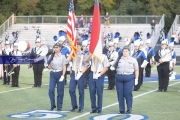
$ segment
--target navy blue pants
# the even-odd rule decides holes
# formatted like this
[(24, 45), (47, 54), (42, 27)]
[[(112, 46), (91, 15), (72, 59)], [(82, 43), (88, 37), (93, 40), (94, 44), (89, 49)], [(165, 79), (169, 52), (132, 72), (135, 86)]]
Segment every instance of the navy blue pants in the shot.
[(132, 92), (134, 84), (135, 76), (134, 74), (128, 75), (123, 75), (117, 74), (115, 75), (116, 81), (116, 87), (118, 99), (119, 105), (119, 111), (125, 111), (124, 98), (125, 98), (127, 106), (127, 110), (132, 110), (132, 105), (133, 99)]
[[(103, 95), (104, 81), (104, 75), (102, 75), (97, 79), (93, 79), (93, 72), (90, 72), (89, 76), (89, 80), (88, 85), (89, 83), (89, 89), (91, 102), (91, 106), (92, 110), (102, 110), (102, 99)], [(97, 106), (96, 103), (96, 92), (97, 94), (97, 98), (98, 96), (97, 102)]]
[(70, 77), (69, 92), (71, 98), (71, 102), (72, 106), (77, 106), (76, 91), (76, 85), (78, 85), (79, 97), (79, 109), (82, 110), (84, 109), (84, 90), (85, 86), (84, 88), (85, 80), (85, 74), (82, 75), (79, 80), (75, 80), (75, 72), (73, 71), (70, 75), (71, 79)]
[(54, 93), (56, 85), (57, 83), (57, 109), (62, 109), (63, 100), (64, 94), (64, 86), (65, 82), (64, 80), (61, 82), (59, 82), (59, 80), (62, 74), (62, 71), (58, 72), (52, 72), (51, 70), (50, 74), (49, 89), (49, 94), (51, 105), (52, 108), (55, 104), (55, 93)]

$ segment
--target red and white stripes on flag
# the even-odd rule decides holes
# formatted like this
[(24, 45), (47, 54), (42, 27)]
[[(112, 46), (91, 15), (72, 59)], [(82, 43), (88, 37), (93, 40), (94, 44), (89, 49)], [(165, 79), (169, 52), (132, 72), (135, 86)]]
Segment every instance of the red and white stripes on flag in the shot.
[(92, 27), (91, 36), (90, 47), (89, 49), (91, 54), (101, 62), (102, 62), (102, 47), (101, 32), (100, 30), (101, 26), (100, 17), (99, 4), (98, 0), (95, 0), (94, 5), (94, 9), (93, 18)]
[(73, 0), (70, 0), (69, 13), (67, 23), (68, 21), (67, 26), (67, 37), (70, 42), (71, 46), (71, 49), (73, 53), (71, 56), (73, 57), (71, 58), (75, 58), (76, 56), (77, 45), (76, 34), (76, 19), (74, 11)]

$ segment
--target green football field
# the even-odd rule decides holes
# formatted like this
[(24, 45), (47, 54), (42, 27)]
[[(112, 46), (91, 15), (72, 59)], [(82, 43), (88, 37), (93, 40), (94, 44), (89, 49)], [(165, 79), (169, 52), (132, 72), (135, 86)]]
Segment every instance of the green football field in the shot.
[[(45, 119), (49, 120), (52, 119), (56, 119), (69, 120), (67, 119), (76, 120), (135, 120), (140, 120), (140, 119), (144, 120), (148, 119), (149, 120), (180, 120), (180, 80), (174, 80), (169, 82), (168, 92), (154, 92), (157, 88), (158, 84), (157, 82), (144, 82), (143, 86), (141, 87), (140, 91), (133, 92), (134, 99), (133, 100), (133, 105), (132, 114), (124, 114), (122, 115), (118, 114), (118, 103), (117, 97), (116, 90), (104, 90), (103, 97), (103, 109), (102, 114), (90, 114), (91, 109), (90, 104), (89, 89), (85, 89), (85, 108), (82, 113), (72, 112), (68, 111), (71, 109), (71, 104), (69, 92), (69, 86), (65, 85), (64, 99), (63, 104), (63, 108), (61, 112), (55, 110), (53, 111), (47, 111), (50, 107), (50, 103), (49, 99), (48, 92), (49, 72), (43, 72), (43, 86), (40, 88), (32, 88), (33, 82), (33, 74), (32, 69), (27, 69), (27, 65), (21, 65), (19, 84), (21, 86), (18, 88), (13, 88), (8, 85), (0, 85), (0, 120), (10, 120), (10, 119), (14, 120), (25, 119), (25, 120), (32, 119), (36, 120), (39, 119)], [(175, 72), (180, 71), (180, 67), (175, 67)], [(156, 73), (155, 66), (152, 71)], [(104, 85), (104, 88), (107, 88), (107, 85)], [(77, 93), (77, 99), (78, 97), (78, 91)]]

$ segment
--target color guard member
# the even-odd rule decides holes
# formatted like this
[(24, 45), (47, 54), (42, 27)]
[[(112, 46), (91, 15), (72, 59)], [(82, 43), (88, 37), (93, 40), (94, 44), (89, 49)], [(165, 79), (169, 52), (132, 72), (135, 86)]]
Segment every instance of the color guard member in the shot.
[[(89, 88), (91, 103), (91, 109), (92, 109), (91, 113), (98, 113), (96, 112), (101, 113), (102, 111), (102, 101), (103, 95), (104, 81), (105, 73), (107, 72), (109, 65), (109, 63), (106, 55), (102, 54), (102, 63), (100, 63), (100, 62), (97, 58), (93, 57), (92, 58), (90, 53), (89, 57), (88, 55), (84, 61), (89, 61), (91, 58), (91, 71), (89, 75)], [(96, 93), (97, 95), (97, 105), (96, 102)]]
[[(76, 94), (76, 85), (78, 85), (79, 97), (79, 108), (78, 112), (83, 112), (84, 106), (84, 91), (85, 77), (85, 73), (89, 66), (89, 62), (85, 62), (82, 60), (84, 60), (86, 56), (83, 51), (81, 51), (82, 44), (81, 42), (77, 42), (77, 50), (76, 57), (73, 59), (72, 64), (72, 73), (70, 75), (71, 79), (70, 77), (69, 89), (69, 93), (71, 98), (72, 110), (70, 111), (75, 111), (73, 110), (78, 109)], [(69, 63), (72, 59), (71, 55), (69, 55), (67, 60), (68, 60)]]
[[(60, 111), (62, 110), (63, 101), (64, 93), (64, 83), (65, 85), (64, 77), (66, 70), (67, 59), (66, 58), (64, 54), (63, 56), (60, 52), (60, 51), (62, 47), (62, 45), (58, 43), (57, 43), (53, 46), (54, 50), (54, 56), (51, 55), (49, 58), (48, 63), (51, 63), (48, 66), (49, 69), (52, 69), (50, 73), (49, 88), (49, 94), (48, 92), (50, 99), (51, 106), (50, 110), (54, 110), (52, 109), (56, 108), (55, 101), (55, 95), (54, 93), (56, 85), (57, 85), (57, 110)], [(52, 57), (54, 58), (51, 58)], [(50, 60), (52, 61), (49, 61)]]
[(119, 114), (124, 114), (125, 112), (125, 106), (124, 104), (126, 99), (127, 109), (126, 113), (129, 114), (131, 113), (132, 109), (132, 105), (133, 99), (132, 92), (134, 84), (137, 85), (138, 83), (139, 70), (138, 63), (136, 59), (130, 56), (130, 51), (128, 47), (124, 47), (122, 50), (122, 56), (118, 62), (117, 66), (118, 67), (114, 66), (116, 68), (116, 72), (117, 72), (115, 76), (116, 80), (116, 87), (118, 99), (119, 105)]
[(172, 53), (170, 52), (173, 52), (168, 49), (167, 48), (168, 42), (166, 38), (165, 40), (161, 41), (161, 49), (157, 51), (154, 58), (155, 58), (155, 60), (157, 63), (158, 79), (159, 77), (158, 81), (159, 85), (157, 92), (161, 92), (162, 91), (167, 92), (167, 89), (169, 81), (169, 63), (172, 58)]

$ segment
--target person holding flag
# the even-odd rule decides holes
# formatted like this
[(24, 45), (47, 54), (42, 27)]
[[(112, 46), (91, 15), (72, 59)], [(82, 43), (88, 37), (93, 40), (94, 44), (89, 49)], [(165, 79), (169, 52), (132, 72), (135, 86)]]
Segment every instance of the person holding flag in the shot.
[[(84, 61), (88, 62), (87, 61), (91, 60), (91, 71), (89, 75), (89, 80), (88, 85), (89, 83), (89, 88), (91, 103), (91, 109), (92, 109), (91, 113), (101, 113), (102, 111), (102, 99), (103, 95), (104, 79), (106, 71), (108, 70), (109, 64), (108, 60), (106, 55), (102, 54), (102, 44), (100, 28), (100, 17), (99, 8), (99, 4), (98, 0), (95, 0), (94, 7), (93, 19), (92, 28), (91, 39), (90, 43), (90, 47), (89, 49), (91, 54), (86, 57)], [(96, 93), (98, 97), (97, 102), (97, 106), (96, 103)]]
[[(71, 46), (72, 51), (70, 57), (69, 55), (67, 59), (69, 63), (72, 60), (72, 73), (70, 75), (71, 77), (69, 87), (69, 93), (71, 98), (72, 110), (70, 111), (73, 111), (78, 108), (77, 104), (76, 95), (76, 85), (78, 85), (79, 95), (79, 108), (78, 112), (83, 112), (84, 106), (84, 88), (85, 76), (85, 72), (88, 68), (89, 64), (88, 62), (84, 62), (83, 60), (85, 56), (81, 50), (82, 44), (81, 42), (77, 42), (76, 35), (76, 27), (75, 20), (76, 22), (73, 6), (73, 0), (70, 0), (70, 4), (68, 20), (67, 29), (67, 38), (69, 39)], [(72, 59), (73, 58), (73, 61)]]

